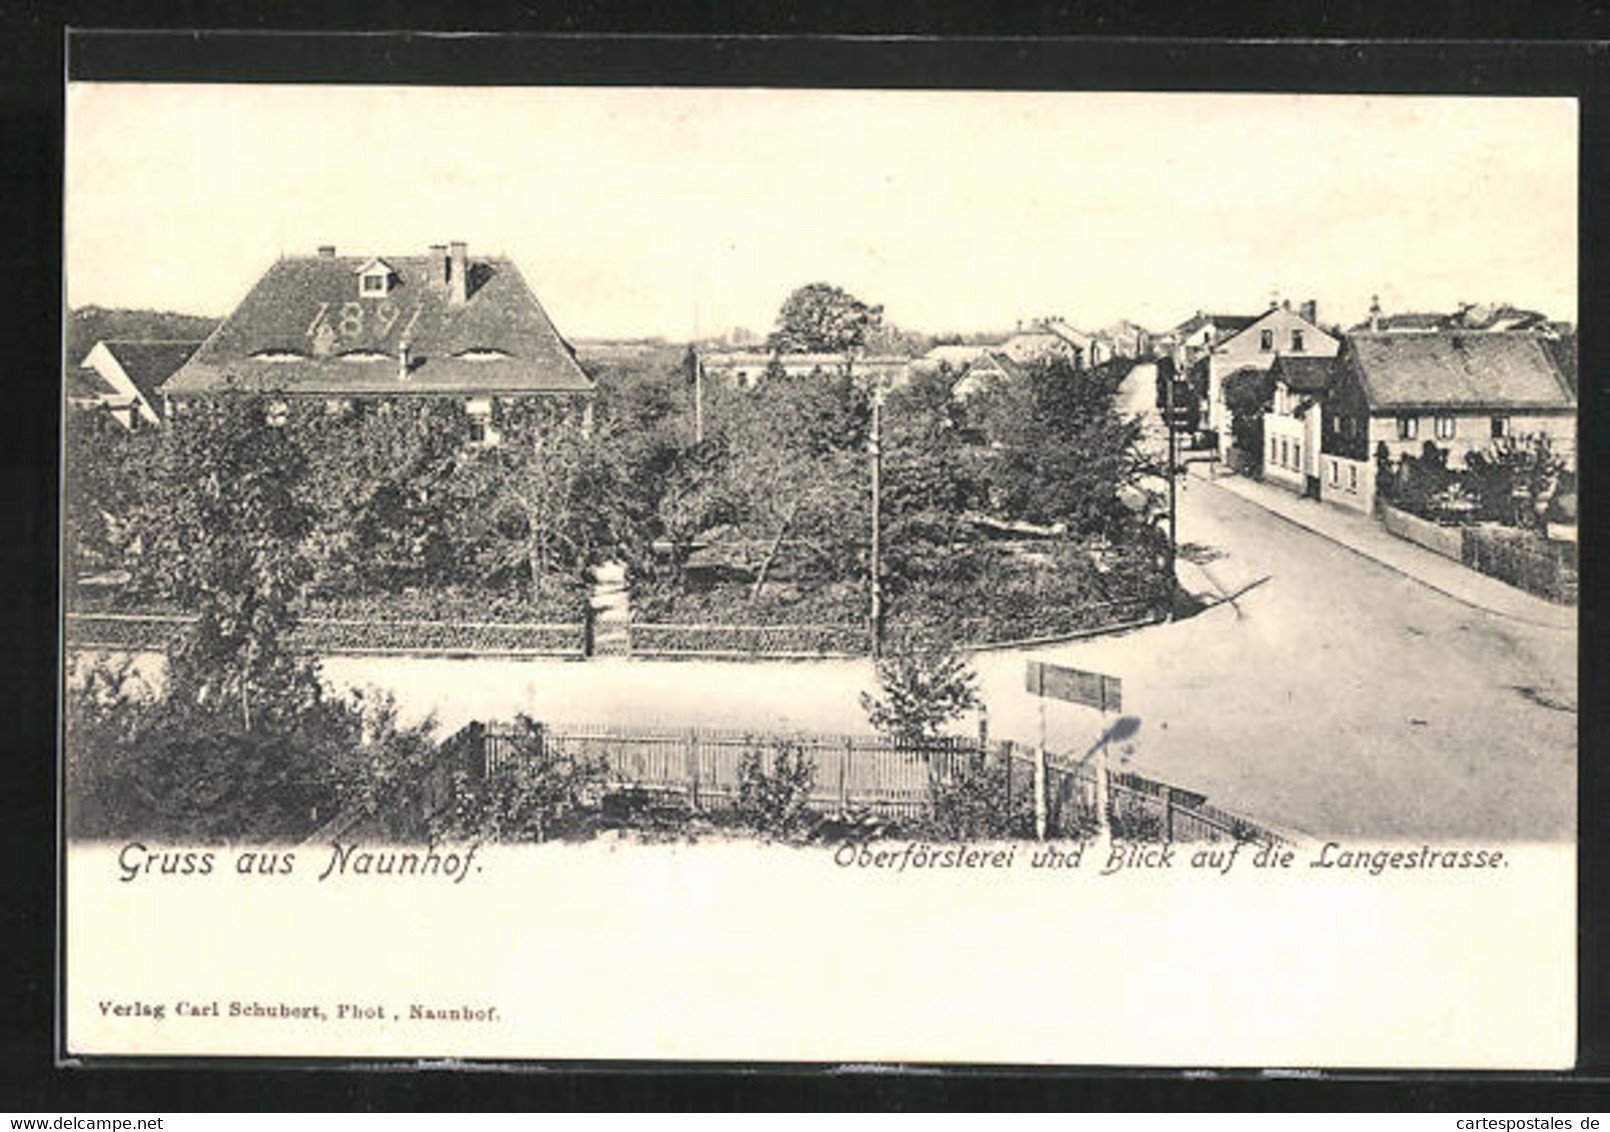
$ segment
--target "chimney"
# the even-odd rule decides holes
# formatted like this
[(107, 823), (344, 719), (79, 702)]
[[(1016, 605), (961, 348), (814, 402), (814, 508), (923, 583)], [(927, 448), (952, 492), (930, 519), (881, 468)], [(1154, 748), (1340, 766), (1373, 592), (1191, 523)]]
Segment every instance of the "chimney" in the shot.
[(451, 302), (455, 304), (461, 304), (467, 301), (467, 244), (463, 241), (453, 241), (450, 245), (449, 283)]
[(322, 245), (318, 247), (318, 256), (321, 258), (334, 258), (336, 251), (335, 245)]
[(1309, 323), (1317, 326), (1317, 301), (1312, 298), (1303, 302), (1300, 307), (1300, 314), (1303, 319)]
[(447, 280), (447, 258), (448, 250), (445, 244), (430, 245), (428, 261), (428, 282), (433, 285), (445, 287)]
[(1281, 306), (1283, 310), (1289, 311), (1291, 308), (1291, 303), (1289, 298), (1283, 298), (1281, 301)]
[(1372, 295), (1371, 305), (1369, 309), (1369, 328), (1372, 333), (1379, 332), (1380, 328), (1380, 324), (1381, 308), (1378, 295)]
[(409, 379), (410, 363), (410, 355), (408, 342), (404, 341), (399, 344), (398, 361), (398, 374), (399, 380), (405, 381)]

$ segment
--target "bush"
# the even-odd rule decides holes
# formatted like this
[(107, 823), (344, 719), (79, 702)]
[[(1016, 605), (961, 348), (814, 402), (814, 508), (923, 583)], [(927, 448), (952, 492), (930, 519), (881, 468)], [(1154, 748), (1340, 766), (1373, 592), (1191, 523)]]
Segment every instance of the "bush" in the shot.
[(790, 838), (796, 836), (804, 829), (808, 819), (808, 803), (816, 780), (816, 764), (795, 741), (776, 738), (768, 751), (753, 746), (746, 751), (739, 764), (739, 785), (736, 811), (742, 823), (769, 838)]
[(448, 802), (434, 819), (432, 833), (441, 838), (520, 842), (587, 835), (596, 825), (602, 800), (607, 766), (602, 758), (575, 757), (546, 742), (541, 725), (521, 715), (518, 734), (511, 738), (514, 750), (491, 775), (477, 779), (467, 767), (455, 770)]
[(934, 779), (932, 787), (932, 811), (922, 833), (937, 840), (1032, 838), (1035, 831), (1032, 771), (1026, 766), (1013, 770), (1009, 784), (1008, 759), (1004, 756), (986, 760), (982, 758), (965, 760), (951, 777)]

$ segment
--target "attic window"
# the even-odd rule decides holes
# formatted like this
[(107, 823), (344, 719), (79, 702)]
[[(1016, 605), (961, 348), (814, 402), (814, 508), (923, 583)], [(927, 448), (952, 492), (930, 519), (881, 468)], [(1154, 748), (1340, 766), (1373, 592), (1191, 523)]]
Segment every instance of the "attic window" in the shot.
[(499, 360), (511, 357), (507, 352), (496, 348), (476, 348), (463, 351), (456, 355), (460, 359), (474, 362)]
[(262, 350), (251, 355), (253, 360), (273, 363), (296, 362), (306, 360), (306, 355), (294, 351), (276, 350)]
[(365, 297), (384, 297), (388, 292), (389, 274), (382, 270), (364, 272), (360, 278), (360, 294)]
[(370, 350), (353, 350), (340, 355), (340, 360), (351, 362), (364, 362), (387, 361), (391, 360), (387, 354)]

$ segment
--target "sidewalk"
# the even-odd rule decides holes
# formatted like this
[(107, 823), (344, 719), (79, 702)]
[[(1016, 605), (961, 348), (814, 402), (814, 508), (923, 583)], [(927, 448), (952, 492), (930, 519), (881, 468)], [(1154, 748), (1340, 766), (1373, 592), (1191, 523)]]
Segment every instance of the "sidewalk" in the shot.
[(1493, 614), (1537, 626), (1572, 631), (1577, 625), (1577, 607), (1554, 604), (1390, 534), (1375, 518), (1297, 496), (1285, 490), (1212, 465), (1190, 465), (1188, 474), (1253, 504), (1465, 604)]

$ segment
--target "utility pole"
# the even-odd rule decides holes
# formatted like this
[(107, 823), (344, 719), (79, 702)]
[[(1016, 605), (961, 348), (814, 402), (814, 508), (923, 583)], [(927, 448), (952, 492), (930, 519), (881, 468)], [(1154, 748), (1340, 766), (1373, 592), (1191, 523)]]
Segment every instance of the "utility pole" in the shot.
[(691, 348), (693, 361), (695, 428), (695, 444), (702, 444), (704, 436), (703, 377), (702, 356), (695, 345)]
[(881, 507), (882, 389), (874, 387), (872, 395), (871, 431), (869, 441), (871, 497), (870, 568), (870, 627), (871, 647), (874, 658), (881, 657), (883, 642), (883, 619), (881, 573), (880, 513)]
[(1177, 549), (1176, 423), (1174, 409), (1174, 368), (1171, 362), (1165, 374), (1165, 412), (1168, 434), (1168, 474), (1169, 508), (1167, 578), (1169, 593), (1168, 619), (1173, 620), (1176, 601), (1177, 583), (1176, 563)]

